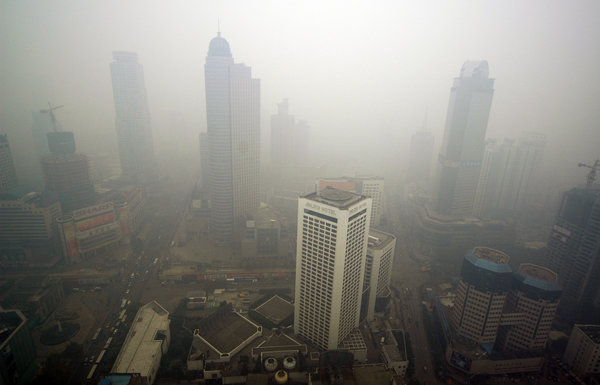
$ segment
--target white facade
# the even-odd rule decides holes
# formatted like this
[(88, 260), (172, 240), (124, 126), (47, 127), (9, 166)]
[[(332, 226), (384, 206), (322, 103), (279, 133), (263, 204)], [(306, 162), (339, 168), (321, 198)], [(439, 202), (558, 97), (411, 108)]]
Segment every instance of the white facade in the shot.
[(395, 236), (370, 228), (365, 271), (365, 288), (370, 287), (366, 320), (374, 320), (376, 298), (388, 292), (391, 278), (396, 240)]
[(369, 228), (369, 221), (372, 202), (370, 198), (353, 193), (332, 188), (326, 188), (320, 192), (301, 197), (298, 203), (298, 222), (295, 299), (294, 328), (296, 333), (322, 349), (337, 349), (342, 340), (359, 324), (360, 311)]

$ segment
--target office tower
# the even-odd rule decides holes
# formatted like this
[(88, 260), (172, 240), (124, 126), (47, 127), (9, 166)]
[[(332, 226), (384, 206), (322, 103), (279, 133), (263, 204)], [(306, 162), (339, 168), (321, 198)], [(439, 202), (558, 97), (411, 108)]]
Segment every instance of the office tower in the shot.
[(573, 327), (568, 344), (564, 353), (563, 360), (568, 366), (572, 368), (575, 373), (581, 377), (593, 374), (600, 373), (600, 325), (589, 325), (577, 324)]
[(75, 153), (75, 144), (72, 132), (54, 132), (48, 134), (48, 143), (51, 153), (42, 158), (41, 162), (45, 183), (45, 190), (50, 193), (56, 194), (60, 200), (62, 209), (64, 213), (93, 204), (94, 196), (94, 191), (90, 174), (89, 161), (86, 155)]
[(414, 133), (411, 138), (411, 143), (410, 145), (407, 178), (407, 182), (419, 182), (426, 185), (429, 183), (434, 144), (434, 137), (431, 132), (421, 130)]
[(380, 226), (383, 207), (384, 179), (376, 176), (360, 176), (358, 177), (326, 178), (318, 179), (316, 187), (317, 191), (320, 191), (327, 187), (333, 187), (340, 190), (351, 191), (356, 193), (365, 195), (372, 198), (372, 205), (370, 223), (371, 226)]
[(367, 292), (366, 299), (364, 296), (362, 306), (364, 310), (361, 310), (361, 319), (363, 315), (369, 321), (374, 319), (375, 310), (377, 298), (389, 297), (390, 293), (389, 289), (392, 272), (392, 263), (393, 263), (396, 239), (393, 235), (371, 228), (369, 232), (363, 289), (363, 293)]
[(600, 317), (600, 261), (600, 190), (593, 187), (589, 189), (574, 188), (564, 194), (555, 223), (552, 228), (548, 242), (549, 262), (549, 268), (558, 273), (559, 282), (563, 289), (563, 294), (559, 308), (559, 317), (569, 323), (576, 322), (596, 322)]
[(471, 215), (480, 171), (484, 148), (484, 141), (493, 93), (493, 86), (494, 80), (488, 78), (488, 63), (484, 61), (466, 61), (462, 67), (459, 78), (455, 78), (450, 97), (447, 114), (443, 140), (439, 154), (438, 163), (436, 210), (443, 215), (463, 217)]
[(275, 168), (283, 174), (290, 167), (305, 164), (308, 157), (308, 141), (309, 129), (306, 121), (300, 121), (296, 122), (294, 116), (289, 114), (289, 103), (288, 99), (283, 99), (278, 105), (278, 113), (271, 116), (271, 160)]
[(10, 147), (8, 140), (7, 135), (0, 132), (0, 193), (2, 193), (13, 188), (17, 187), (17, 179), (16, 172), (12, 155)]
[(150, 182), (156, 178), (156, 169), (154, 155), (153, 138), (142, 64), (137, 63), (137, 53), (116, 51), (112, 53), (114, 61), (110, 64), (115, 110), (115, 117), (117, 136), (117, 141), (123, 176), (127, 179), (142, 182)]
[[(37, 159), (41, 159), (43, 156), (47, 155), (49, 151), (47, 138), (47, 134), (54, 131), (53, 126), (49, 113), (39, 111), (35, 111), (37, 112), (32, 112), (32, 116), (33, 122), (31, 130)], [(60, 123), (56, 122), (57, 126), (57, 131), (61, 129)]]
[(511, 287), (504, 306), (503, 321), (498, 334), (497, 349), (504, 352), (541, 351), (545, 349), (551, 328), (551, 324), (554, 320), (562, 291), (558, 284), (558, 278), (556, 273), (547, 268), (532, 264), (521, 264), (518, 271), (513, 273)]
[(478, 344), (491, 344), (495, 342), (505, 300), (510, 289), (512, 272), (508, 263), (509, 257), (503, 252), (485, 247), (477, 247), (464, 258), (461, 274), (461, 279), (458, 284), (451, 320), (458, 336), (464, 337)]
[(524, 133), (519, 139), (509, 157), (507, 167), (507, 173), (503, 179), (501, 194), (498, 204), (498, 208), (512, 212), (525, 209), (532, 191), (532, 181), (535, 181), (536, 173), (541, 165), (543, 153), (546, 142), (546, 135), (535, 133)]
[(504, 182), (508, 177), (510, 171), (509, 164), (513, 150), (514, 141), (510, 140), (505, 140), (500, 145), (496, 140), (488, 139), (486, 143), (479, 179), (474, 202), (473, 212), (475, 216), (482, 217), (489, 217), (491, 213), (498, 209), (502, 194)]
[(208, 134), (205, 132), (201, 132), (199, 137), (200, 145), (200, 185), (202, 191), (209, 191), (209, 153)]
[(298, 221), (295, 296), (294, 329), (296, 333), (322, 349), (336, 349), (345, 337), (359, 324), (365, 263), (368, 241), (371, 198), (347, 191), (327, 187), (321, 191), (309, 194), (300, 198), (298, 204)]
[(214, 241), (219, 245), (230, 245), (234, 239), (234, 227), (238, 225), (245, 214), (258, 207), (260, 203), (259, 190), (260, 101), (260, 80), (252, 78), (250, 67), (234, 62), (228, 42), (218, 34), (210, 43), (205, 65), (205, 77), (207, 128), (209, 151), (209, 189), (211, 193), (211, 233)]

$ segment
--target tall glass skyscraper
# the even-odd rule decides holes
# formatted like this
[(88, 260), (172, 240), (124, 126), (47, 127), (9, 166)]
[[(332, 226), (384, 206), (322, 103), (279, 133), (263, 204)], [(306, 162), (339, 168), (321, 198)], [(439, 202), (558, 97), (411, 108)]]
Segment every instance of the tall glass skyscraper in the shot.
[(127, 52), (113, 52), (114, 61), (110, 64), (115, 108), (117, 139), (123, 177), (130, 180), (142, 182), (153, 181), (156, 177), (156, 171), (151, 124), (142, 64), (137, 63), (137, 53)]
[(250, 67), (234, 62), (228, 42), (219, 34), (210, 43), (205, 65), (205, 80), (209, 168), (208, 182), (211, 199), (211, 233), (214, 241), (219, 245), (230, 245), (234, 240), (235, 226), (240, 223), (243, 216), (260, 205), (259, 187), (260, 119), (260, 80), (252, 78)]
[(493, 86), (494, 80), (488, 78), (489, 70), (487, 61), (466, 61), (462, 67), (459, 78), (455, 78), (450, 97), (446, 120), (444, 135), (438, 159), (437, 200), (436, 210), (441, 214), (462, 217), (471, 215), (484, 151), (484, 142), (493, 94)]

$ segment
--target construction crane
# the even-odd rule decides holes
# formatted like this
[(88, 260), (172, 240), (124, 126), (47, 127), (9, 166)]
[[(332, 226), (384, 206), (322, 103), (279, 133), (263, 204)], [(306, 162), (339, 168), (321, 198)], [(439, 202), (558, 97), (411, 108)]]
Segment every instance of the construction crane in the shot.
[(591, 169), (587, 176), (587, 181), (585, 191), (586, 189), (586, 195), (594, 183), (597, 177), (598, 168), (600, 167), (600, 160), (597, 159), (592, 166), (584, 163), (580, 163), (579, 162), (578, 167), (584, 167), (589, 168)]
[(57, 125), (57, 121), (54, 114), (54, 110), (55, 110), (64, 106), (62, 105), (58, 106), (54, 106), (54, 108), (48, 101), (48, 109), (44, 109), (40, 110), (40, 113), (48, 113), (53, 126), (53, 131), (55, 132), (59, 132)]

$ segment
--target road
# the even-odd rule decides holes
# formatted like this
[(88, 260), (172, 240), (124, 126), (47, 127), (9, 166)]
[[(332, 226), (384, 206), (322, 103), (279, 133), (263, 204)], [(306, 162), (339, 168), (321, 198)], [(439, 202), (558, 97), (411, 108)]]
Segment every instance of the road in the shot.
[[(106, 286), (102, 289), (106, 295), (106, 301), (105, 306), (99, 306), (94, 309), (94, 315), (96, 322), (84, 346), (84, 358), (67, 382), (71, 384), (80, 384), (84, 383), (94, 364), (87, 362), (92, 356), (95, 362), (106, 346), (107, 340), (112, 337), (111, 349), (119, 349), (126, 335), (127, 325), (122, 325), (119, 316), (123, 309), (127, 310), (126, 324), (130, 323), (134, 315), (129, 313), (132, 304), (139, 303), (147, 287), (161, 285), (158, 281), (158, 267), (163, 263), (175, 234), (176, 229), (189, 202), (187, 193), (172, 194), (159, 194), (149, 199), (147, 209), (149, 214), (144, 224), (148, 234), (141, 253), (137, 255), (131, 253), (130, 259), (123, 261), (121, 268), (121, 279)], [(94, 343), (91, 338), (99, 327), (103, 331)], [(122, 307), (123, 299), (127, 300), (126, 305)], [(105, 374), (96, 372), (93, 377)]]

